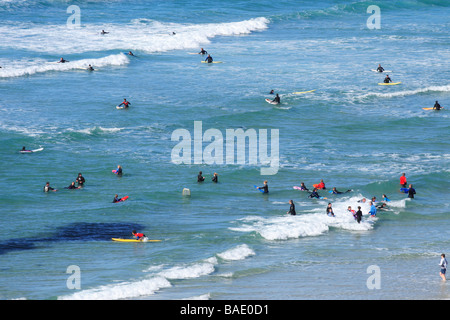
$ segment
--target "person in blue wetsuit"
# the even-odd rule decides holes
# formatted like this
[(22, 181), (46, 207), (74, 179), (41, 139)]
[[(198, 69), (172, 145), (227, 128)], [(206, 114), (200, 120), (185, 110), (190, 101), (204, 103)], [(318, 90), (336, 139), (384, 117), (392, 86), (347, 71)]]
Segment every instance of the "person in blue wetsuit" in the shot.
[(375, 205), (374, 205), (372, 201), (370, 201), (370, 208), (369, 213), (371, 217), (376, 217), (377, 209)]
[(207, 63), (212, 63), (213, 61), (213, 59), (209, 53), (207, 57), (205, 60)]

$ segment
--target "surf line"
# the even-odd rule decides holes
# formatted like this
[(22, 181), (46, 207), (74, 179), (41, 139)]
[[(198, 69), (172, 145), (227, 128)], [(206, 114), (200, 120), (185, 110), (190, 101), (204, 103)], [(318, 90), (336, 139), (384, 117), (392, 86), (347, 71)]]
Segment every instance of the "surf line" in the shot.
[(257, 129), (250, 128), (245, 130), (241, 128), (225, 130), (225, 138), (220, 130), (213, 128), (208, 129), (203, 133), (203, 125), (202, 121), (194, 121), (194, 134), (193, 139), (189, 130), (182, 128), (177, 129), (172, 132), (171, 139), (172, 142), (179, 142), (172, 148), (171, 157), (171, 162), (175, 164), (194, 164), (221, 165), (225, 163), (232, 165), (236, 164), (241, 165), (261, 166), (260, 171), (260, 175), (274, 175), (278, 172), (279, 166), (279, 129), (270, 129), (270, 156), (268, 153), (268, 129)]

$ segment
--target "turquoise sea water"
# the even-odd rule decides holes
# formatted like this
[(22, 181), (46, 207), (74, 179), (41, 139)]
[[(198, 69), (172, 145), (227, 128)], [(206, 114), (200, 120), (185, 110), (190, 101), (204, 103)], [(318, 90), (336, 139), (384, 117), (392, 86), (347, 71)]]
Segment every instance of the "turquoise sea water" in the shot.
[[(449, 287), (438, 277), (440, 254), (449, 252), (449, 105), (450, 101), (449, 6), (448, 1), (276, 1), (212, 1), (0, 1), (0, 153), (1, 165), (0, 299), (285, 299), (449, 299)], [(174, 131), (186, 129), (194, 140), (194, 121), (201, 121), (203, 133), (214, 128), (225, 137), (227, 129), (266, 130), (279, 130), (279, 171), (274, 175), (260, 175), (261, 163), (195, 163), (192, 149), (192, 163), (175, 164), (171, 154), (178, 141), (171, 141)], [(389, 211), (379, 211), (376, 218), (368, 218), (368, 204), (362, 205), (364, 216), (361, 225), (345, 210), (364, 197), (381, 199), (383, 193), (389, 196)], [(329, 199), (315, 200), (292, 188), (303, 182), (310, 188), (324, 178), (328, 190), (318, 192)], [(162, 243), (115, 243), (111, 237), (130, 238), (133, 228)], [(399, 192), (399, 177), (404, 171), (417, 192), (414, 200)], [(368, 29), (369, 5), (380, 6), (381, 29)], [(69, 29), (67, 25), (69, 4), (80, 7), (80, 26)], [(77, 266), (80, 271), (80, 289), (68, 289), (69, 266)], [(398, 86), (378, 86), (385, 76), (371, 71), (381, 63)], [(81, 171), (87, 182), (82, 190), (64, 190)], [(379, 288), (369, 289), (370, 266), (379, 267)], [(206, 57), (194, 54), (204, 47), (220, 65), (199, 63)], [(281, 105), (275, 106), (264, 102), (272, 89), (281, 96)], [(438, 112), (421, 110), (438, 100), (445, 109)], [(269, 195), (261, 194), (253, 186), (260, 186), (268, 179)], [(114, 108), (126, 97), (132, 104), (126, 111)], [(287, 216), (290, 198), (295, 202), (297, 216)], [(112, 204), (113, 195), (131, 197), (124, 203)], [(336, 217), (327, 217), (324, 210), (331, 201)], [(45, 150), (31, 154), (19, 154), (22, 147)], [(124, 175), (119, 178), (110, 171), (122, 164)], [(58, 192), (41, 192), (47, 180)], [(332, 187), (352, 193), (329, 195)], [(197, 172), (203, 171), (206, 181), (198, 185)], [(210, 182), (214, 171), (219, 174), (219, 184)], [(190, 188), (191, 197), (182, 197), (183, 188)], [(63, 57), (71, 62), (63, 64), (54, 63)], [(90, 63), (96, 71), (83, 70)], [(316, 91), (298, 95), (292, 92)]]

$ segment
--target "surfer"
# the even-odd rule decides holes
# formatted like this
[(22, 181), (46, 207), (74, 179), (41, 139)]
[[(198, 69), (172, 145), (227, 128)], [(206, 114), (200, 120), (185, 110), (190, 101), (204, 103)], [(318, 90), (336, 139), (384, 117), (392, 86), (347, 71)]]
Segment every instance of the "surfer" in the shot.
[(392, 82), (391, 78), (388, 76), (390, 75), (386, 75), (385, 80), (384, 78), (384, 83), (388, 83)]
[(142, 239), (146, 238), (145, 234), (141, 233), (137, 233), (135, 229), (134, 231), (133, 229), (132, 234), (137, 240), (144, 240)]
[(121, 176), (122, 174), (122, 169), (121, 165), (118, 165), (117, 168), (114, 173)]
[(412, 184), (409, 185), (408, 194), (408, 198), (414, 199), (412, 198), (414, 198), (414, 194), (416, 194), (416, 192), (414, 188), (413, 189)]
[(269, 193), (268, 187), (268, 183), (267, 185), (268, 181), (266, 179), (263, 184), (265, 184), (261, 187), (257, 187), (257, 189), (262, 190), (263, 190), (263, 193)]
[(311, 198), (318, 198), (319, 200), (320, 196), (317, 191), (319, 189), (315, 188), (314, 188), (312, 192), (308, 197)]
[(135, 55), (131, 52), (133, 51), (129, 51), (127, 54), (131, 56), (133, 56)]
[(274, 94), (274, 90), (272, 89), (269, 94)]
[(75, 185), (75, 181), (73, 181), (70, 186), (66, 187), (66, 189), (78, 189), (81, 187), (76, 187)]
[(21, 151), (24, 152), (30, 152), (30, 150), (27, 150), (25, 146), (24, 145)]
[(105, 32), (103, 29), (100, 34), (104, 35), (105, 34), (109, 34), (109, 32)]
[(319, 184), (314, 185), (312, 186), (318, 189), (326, 189), (325, 184), (323, 180), (324, 179), (321, 179)]
[(435, 110), (440, 110), (442, 108), (438, 102), (439, 101), (436, 101), (433, 108)]
[(281, 102), (278, 92), (275, 97), (272, 101), (274, 103), (280, 104)]
[(293, 200), (289, 200), (290, 208), (288, 212), (286, 213), (292, 215), (296, 215), (295, 206), (293, 202)]
[(300, 187), (301, 191), (309, 191), (309, 189), (305, 186), (304, 182), (301, 182), (301, 183)]
[(385, 194), (383, 194), (382, 197), (382, 201), (384, 201), (389, 202), (390, 200), (390, 198), (389, 200)]
[(376, 206), (377, 210), (388, 210), (388, 208), (386, 204), (387, 203), (383, 203), (381, 204)]
[(377, 69), (378, 72), (382, 73), (384, 70), (384, 69), (381, 65), (380, 63)]
[(87, 69), (89, 71), (94, 71), (94, 69), (91, 65), (90, 63)]
[(202, 48), (201, 49), (201, 51), (197, 54), (205, 55), (203, 54), (207, 54), (207, 51)]
[(347, 211), (352, 214), (352, 215), (355, 219), (356, 220), (357, 218), (356, 213), (357, 212), (350, 207), (352, 206), (348, 206), (348, 207)]
[(116, 193), (112, 202), (114, 203), (119, 202), (121, 201), (118, 195)]
[(374, 202), (370, 201), (370, 208), (369, 213), (371, 217), (376, 217), (376, 213), (377, 211), (376, 206), (372, 203)]
[(358, 211), (356, 213), (356, 220), (359, 224), (362, 218), (362, 213), (361, 208), (362, 207), (358, 206)]
[(402, 173), (402, 176), (400, 178), (400, 183), (401, 187), (406, 188), (407, 183), (407, 179), (405, 173)]
[(213, 182), (217, 183), (218, 181), (218, 174), (216, 173), (215, 172), (212, 178), (212, 182)]
[(65, 63), (70, 61), (63, 59), (63, 57), (62, 57), (59, 59), (61, 60), (57, 62), (60, 63)]
[(332, 207), (332, 204), (330, 203), (329, 202), (327, 207), (326, 210), (327, 215), (331, 217), (335, 217)]
[(197, 178), (197, 182), (202, 182), (206, 179), (202, 176), (202, 171), (200, 171)]
[(207, 57), (205, 60), (205, 62), (210, 63), (214, 62), (213, 61), (213, 59), (209, 53)]
[(79, 173), (77, 178), (76, 179), (77, 184), (78, 182), (78, 187), (83, 187), (83, 186), (85, 182), (85, 178), (81, 175), (83, 174)]
[(346, 190), (348, 191), (342, 192), (338, 191), (335, 186), (334, 188), (333, 186), (332, 191), (330, 191), (330, 193), (335, 194), (340, 194), (347, 193), (353, 191), (350, 189)]
[(44, 192), (54, 191), (55, 192), (58, 190), (53, 188), (52, 188), (49, 183), (50, 182), (46, 182), (46, 184), (43, 189)]
[(120, 107), (122, 105), (124, 105), (124, 108), (128, 108), (131, 103), (124, 98), (124, 101), (120, 104), (117, 106)]
[(446, 276), (445, 276), (448, 263), (447, 262), (446, 257), (445, 259), (445, 254), (441, 254), (441, 259), (439, 265), (441, 267), (440, 271), (440, 275), (443, 281), (446, 281)]

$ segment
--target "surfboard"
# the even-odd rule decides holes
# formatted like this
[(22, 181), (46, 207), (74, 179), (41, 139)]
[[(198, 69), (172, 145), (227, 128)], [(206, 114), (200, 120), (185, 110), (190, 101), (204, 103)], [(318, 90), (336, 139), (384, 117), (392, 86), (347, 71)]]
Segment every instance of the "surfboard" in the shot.
[(390, 83), (378, 83), (378, 85), (397, 85), (402, 83), (400, 82), (394, 82)]
[(130, 197), (128, 196), (126, 196), (120, 199), (118, 199), (120, 200), (114, 203), (117, 203), (125, 201)]
[(275, 102), (270, 99), (266, 98), (265, 101), (270, 104), (274, 105), (278, 105), (280, 103), (276, 102)]
[(116, 106), (116, 109), (123, 109), (126, 107), (120, 106)]
[(294, 189), (302, 191), (306, 191), (308, 190), (303, 190), (301, 187), (297, 186), (293, 186), (293, 190)]
[(160, 242), (163, 240), (151, 239), (142, 240), (132, 239), (128, 239), (116, 238), (112, 238), (113, 241), (120, 242)]
[[(435, 107), (428, 107), (424, 108), (421, 109), (425, 110), (433, 110), (440, 111), (433, 108)], [(441, 109), (444, 109), (442, 106)]]
[(386, 70), (385, 70), (381, 72), (375, 69), (371, 69), (371, 71), (379, 73), (391, 73), (394, 71)]
[(408, 193), (409, 189), (410, 188), (400, 188), (400, 191), (406, 193)]
[(205, 63), (209, 64), (213, 63), (211, 64), (220, 63), (224, 63), (221, 61), (212, 61), (214, 62), (201, 61), (201, 63)]
[(262, 193), (264, 193), (264, 190), (262, 189), (258, 189), (258, 186), (254, 185), (254, 187)]
[(25, 153), (23, 154), (30, 153), (39, 152), (45, 149), (41, 147), (41, 148), (36, 149), (32, 150), (20, 150), (20, 153)]
[(308, 93), (316, 91), (316, 89), (307, 91), (299, 92), (293, 92), (293, 94), (301, 94)]

